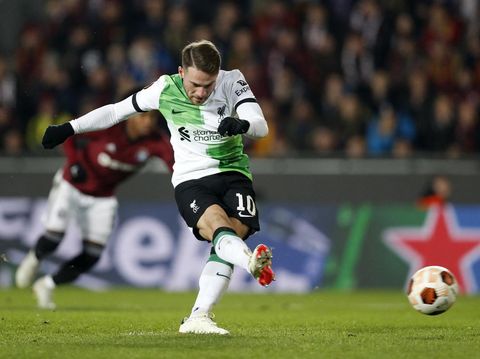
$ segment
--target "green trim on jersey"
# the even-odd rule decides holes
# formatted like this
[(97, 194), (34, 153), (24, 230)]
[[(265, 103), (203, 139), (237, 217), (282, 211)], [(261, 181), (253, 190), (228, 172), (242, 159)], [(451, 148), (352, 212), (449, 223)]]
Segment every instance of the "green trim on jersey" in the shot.
[(199, 106), (192, 104), (185, 91), (181, 77), (177, 74), (174, 75), (165, 76), (165, 87), (160, 95), (159, 104), (159, 110), (166, 119), (172, 122), (177, 126), (185, 126), (186, 124), (197, 125), (205, 124)]
[(247, 155), (243, 153), (243, 144), (241, 135), (237, 135), (229, 138), (228, 142), (222, 144), (208, 145), (207, 154), (214, 159), (219, 160), (219, 170), (223, 172), (232, 170), (240, 172), (252, 180), (252, 175), (249, 169), (249, 160)]

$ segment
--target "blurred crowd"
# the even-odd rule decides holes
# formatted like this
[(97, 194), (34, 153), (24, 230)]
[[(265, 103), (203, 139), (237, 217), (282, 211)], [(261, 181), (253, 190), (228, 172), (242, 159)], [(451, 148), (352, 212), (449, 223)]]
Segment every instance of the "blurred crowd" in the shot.
[(7, 154), (41, 153), (40, 140), (46, 125), (63, 122), (114, 101), (129, 89), (150, 83), (165, 73), (175, 73), (180, 62), (179, 54), (184, 45), (192, 40), (209, 39), (217, 44), (223, 54), (223, 69), (241, 69), (260, 103), (270, 126), (270, 137), (247, 145), (252, 156), (383, 156), (406, 157), (422, 154), (456, 157), (474, 155), (480, 151), (479, 95), (480, 91), (480, 6), (476, 0), (334, 0), (312, 1), (258, 0), (244, 1), (182, 0), (45, 0), (44, 14), (27, 20), (21, 29), (15, 52), (0, 56), (0, 149)]

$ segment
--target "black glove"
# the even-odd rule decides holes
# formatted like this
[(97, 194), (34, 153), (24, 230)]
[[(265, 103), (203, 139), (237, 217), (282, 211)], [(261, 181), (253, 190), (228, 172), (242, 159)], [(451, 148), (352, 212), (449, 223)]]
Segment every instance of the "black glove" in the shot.
[(248, 121), (232, 117), (226, 117), (221, 121), (219, 126), (218, 131), (221, 136), (232, 136), (246, 133), (250, 127), (250, 123)]
[(76, 164), (71, 165), (69, 170), (71, 175), (72, 181), (76, 183), (80, 183), (85, 182), (87, 178), (87, 174), (86, 170), (82, 167), (80, 163), (74, 163)]
[(45, 149), (51, 149), (64, 142), (66, 139), (74, 134), (73, 128), (69, 122), (59, 125), (50, 125), (46, 130), (43, 136), (42, 140), (42, 144)]

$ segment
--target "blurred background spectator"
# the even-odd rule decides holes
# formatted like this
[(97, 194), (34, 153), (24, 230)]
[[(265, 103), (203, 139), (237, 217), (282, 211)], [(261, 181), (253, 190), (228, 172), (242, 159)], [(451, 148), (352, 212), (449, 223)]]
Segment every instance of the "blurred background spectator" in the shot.
[(480, 7), (475, 0), (440, 1), (436, 0), (383, 1), (375, 0), (320, 0), (316, 1), (288, 0), (207, 0), (203, 1), (137, 0), (20, 0), (0, 2), (0, 149), (5, 154), (43, 153), (38, 144), (45, 127), (80, 115), (90, 109), (115, 101), (120, 93), (136, 86), (145, 86), (163, 74), (177, 72), (179, 52), (187, 42), (204, 38), (214, 41), (222, 52), (225, 69), (240, 68), (263, 107), (271, 128), (268, 140), (246, 144), (252, 156), (341, 156), (354, 157), (377, 156), (405, 157), (423, 155), (458, 157), (476, 155), (480, 150), (479, 102), (480, 98)]
[(420, 194), (417, 200), (417, 205), (422, 209), (427, 209), (431, 206), (443, 206), (447, 204), (451, 201), (452, 189), (452, 185), (450, 179), (444, 175), (439, 174), (432, 176), (427, 182), (424, 188)]

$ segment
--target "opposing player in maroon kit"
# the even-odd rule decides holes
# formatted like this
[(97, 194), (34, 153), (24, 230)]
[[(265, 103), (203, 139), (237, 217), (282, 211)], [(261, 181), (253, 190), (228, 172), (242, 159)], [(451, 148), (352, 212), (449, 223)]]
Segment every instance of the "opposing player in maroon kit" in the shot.
[(153, 156), (162, 159), (171, 171), (173, 164), (173, 153), (167, 135), (157, 131), (155, 113), (146, 112), (137, 115), (122, 123), (108, 129), (70, 138), (64, 145), (66, 160), (63, 170), (59, 170), (55, 176), (48, 200), (48, 207), (45, 219), (46, 230), (23, 260), (16, 273), (16, 285), (24, 289), (32, 284), (42, 259), (55, 251), (63, 238), (70, 219), (75, 219), (81, 230), (83, 245), (82, 251), (75, 257), (64, 263), (55, 274), (42, 276), (32, 286), (40, 309), (54, 309), (53, 292), (56, 286), (71, 282), (92, 268), (98, 261), (112, 231), (118, 204), (115, 194), (117, 186), (140, 169)]

